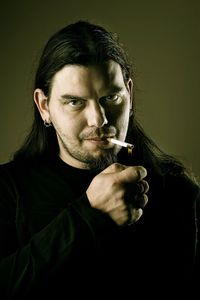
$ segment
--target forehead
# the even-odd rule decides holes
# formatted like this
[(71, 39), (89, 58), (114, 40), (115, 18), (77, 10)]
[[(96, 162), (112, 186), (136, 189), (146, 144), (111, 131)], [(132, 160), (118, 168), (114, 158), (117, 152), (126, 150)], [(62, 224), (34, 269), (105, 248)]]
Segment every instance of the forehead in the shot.
[(68, 65), (64, 66), (61, 70), (56, 73), (53, 79), (52, 84), (52, 93), (55, 89), (61, 93), (68, 91), (72, 93), (78, 92), (76, 91), (80, 89), (83, 94), (86, 93), (86, 90), (93, 89), (99, 92), (110, 89), (113, 86), (119, 87), (123, 89), (125, 86), (122, 72), (121, 68), (119, 64), (113, 61), (109, 61), (102, 65), (92, 65), (88, 66), (76, 65)]

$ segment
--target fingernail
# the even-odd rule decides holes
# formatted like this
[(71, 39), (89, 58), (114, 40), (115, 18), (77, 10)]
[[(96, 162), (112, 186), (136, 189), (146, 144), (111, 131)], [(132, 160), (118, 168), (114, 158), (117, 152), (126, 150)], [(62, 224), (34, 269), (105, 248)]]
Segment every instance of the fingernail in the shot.
[(147, 176), (147, 171), (144, 167), (140, 166), (139, 165), (138, 170), (139, 170), (140, 178), (143, 178)]

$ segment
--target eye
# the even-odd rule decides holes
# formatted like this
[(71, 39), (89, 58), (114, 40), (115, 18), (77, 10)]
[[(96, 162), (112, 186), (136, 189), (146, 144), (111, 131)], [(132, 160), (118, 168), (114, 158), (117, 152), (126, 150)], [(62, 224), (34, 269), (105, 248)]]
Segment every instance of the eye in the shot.
[(118, 104), (120, 103), (122, 98), (121, 97), (121, 96), (117, 94), (112, 94), (114, 95), (109, 95), (102, 98), (104, 99), (102, 99), (105, 104)]
[(80, 99), (72, 99), (67, 102), (67, 103), (70, 107), (76, 109), (81, 108), (85, 105), (84, 101), (85, 102), (84, 100)]

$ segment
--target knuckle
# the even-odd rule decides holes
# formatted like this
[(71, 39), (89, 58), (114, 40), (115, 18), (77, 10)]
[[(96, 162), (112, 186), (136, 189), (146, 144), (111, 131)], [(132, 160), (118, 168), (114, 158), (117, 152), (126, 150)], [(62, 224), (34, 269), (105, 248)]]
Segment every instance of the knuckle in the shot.
[[(122, 200), (126, 199), (125, 198), (125, 190), (121, 188), (121, 189), (118, 190), (118, 199)], [(124, 202), (125, 201), (123, 201), (123, 202)]]
[(149, 184), (146, 182), (148, 181), (142, 180), (135, 183), (135, 192), (139, 194), (142, 194), (148, 192), (149, 188)]
[(141, 179), (145, 177), (143, 176), (142, 175), (143, 171), (142, 173), (141, 168), (143, 169), (143, 167), (137, 166), (134, 166), (127, 168), (132, 171), (131, 172), (131, 174), (132, 172), (131, 177), (132, 175), (135, 181), (137, 180), (138, 181), (143, 180)]
[(133, 209), (132, 212), (132, 220), (135, 221), (139, 220), (139, 219), (142, 215), (143, 214), (143, 210), (140, 208), (136, 209)]
[(129, 212), (128, 219), (127, 217), (126, 223), (127, 225), (131, 225), (135, 223), (135, 222), (139, 220), (143, 213), (143, 210), (140, 208), (132, 208)]
[(138, 196), (137, 194), (135, 197), (134, 208), (144, 208), (148, 202), (148, 196), (145, 194)]
[(113, 163), (112, 165), (113, 171), (117, 172), (118, 171), (124, 170), (125, 168), (126, 167), (121, 164), (116, 162), (117, 163)]
[(144, 181), (145, 194), (147, 191), (149, 191), (149, 185), (147, 181)]
[(141, 198), (139, 203), (139, 207), (142, 208), (143, 208), (147, 205), (148, 201), (148, 197), (145, 193)]
[(142, 206), (146, 206), (148, 202), (148, 196), (145, 194), (143, 195), (144, 199), (144, 205)]
[(112, 188), (114, 188), (116, 190), (120, 191), (124, 191), (125, 189), (125, 187), (119, 176), (116, 175), (117, 176), (113, 175), (115, 176), (112, 176), (111, 180), (111, 184)]
[(137, 179), (140, 179), (141, 175), (140, 177), (140, 172), (139, 167), (134, 170), (136, 175)]

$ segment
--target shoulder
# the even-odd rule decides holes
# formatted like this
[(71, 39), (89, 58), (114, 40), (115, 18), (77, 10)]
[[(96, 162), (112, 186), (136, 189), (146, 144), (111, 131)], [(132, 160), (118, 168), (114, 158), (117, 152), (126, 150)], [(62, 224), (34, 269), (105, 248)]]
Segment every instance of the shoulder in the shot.
[(0, 177), (1, 179), (6, 178), (13, 178), (20, 175), (22, 173), (29, 168), (30, 164), (27, 163), (23, 161), (12, 161), (2, 164), (0, 164)]
[(16, 180), (15, 180), (17, 172), (16, 169), (16, 164), (13, 162), (9, 162), (0, 165), (0, 217), (1, 221), (11, 215), (14, 220), (16, 202), (18, 197), (18, 193), (16, 184)]
[[(184, 170), (175, 170), (170, 167), (166, 171), (166, 167), (164, 172), (156, 172), (152, 168), (149, 173), (150, 181), (150, 192), (152, 187), (152, 196), (156, 196), (160, 199), (161, 203), (168, 205), (173, 203), (177, 208), (182, 207), (193, 207), (195, 202), (200, 198), (200, 186), (196, 180), (192, 176), (187, 174)], [(162, 202), (160, 198), (163, 198)]]
[(17, 169), (20, 170), (20, 166), (13, 161), (9, 162), (3, 164), (0, 164), (0, 182), (4, 181), (2, 180), (7, 180), (13, 178), (13, 176), (16, 172), (17, 174)]
[(168, 174), (164, 176), (164, 186), (165, 188), (169, 188), (175, 191), (175, 190), (180, 189), (185, 193), (187, 194), (194, 195), (194, 196), (198, 194), (200, 190), (200, 185), (191, 177), (185, 174), (176, 174), (174, 175)]
[(158, 172), (156, 172), (156, 175), (161, 178), (162, 185), (162, 189), (163, 189), (165, 194), (168, 195), (174, 195), (175, 197), (182, 198), (191, 198), (195, 199), (199, 195), (200, 191), (200, 185), (195, 178), (194, 174), (184, 166), (182, 162), (177, 160), (170, 157), (167, 159), (162, 159), (159, 165), (160, 168)]
[(200, 200), (200, 187), (198, 183), (192, 178), (185, 174), (174, 175), (168, 174), (163, 177), (163, 191), (166, 199), (172, 199), (173, 202), (177, 207), (188, 208), (190, 207), (192, 210), (195, 206)]
[(11, 161), (0, 165), (0, 185), (5, 184), (3, 183), (10, 184), (15, 184), (22, 181), (26, 182), (27, 181), (29, 177), (31, 177), (37, 173), (40, 174), (41, 171), (47, 169), (47, 164), (44, 163), (38, 160), (39, 161), (31, 161), (22, 160), (18, 161)]

